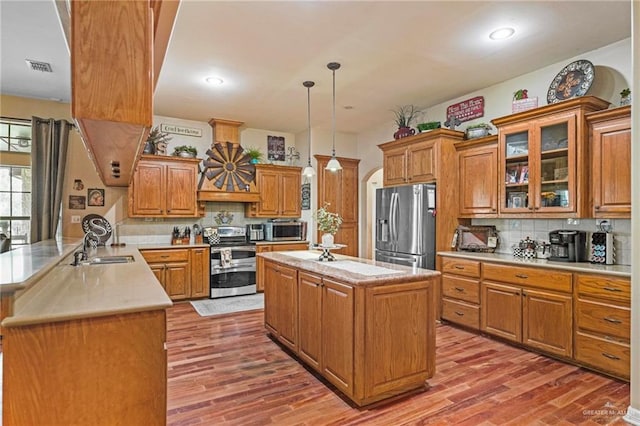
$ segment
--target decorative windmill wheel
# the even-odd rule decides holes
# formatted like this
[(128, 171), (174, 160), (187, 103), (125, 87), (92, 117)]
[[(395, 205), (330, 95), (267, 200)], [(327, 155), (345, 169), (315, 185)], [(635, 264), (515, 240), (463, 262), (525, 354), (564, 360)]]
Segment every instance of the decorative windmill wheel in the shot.
[(217, 142), (205, 153), (209, 156), (203, 163), (205, 168), (204, 175), (209, 181), (213, 181), (213, 185), (217, 188), (228, 192), (245, 191), (248, 186), (255, 178), (255, 166), (250, 163), (251, 157), (244, 152), (244, 149), (240, 145), (229, 142), (223, 143)]

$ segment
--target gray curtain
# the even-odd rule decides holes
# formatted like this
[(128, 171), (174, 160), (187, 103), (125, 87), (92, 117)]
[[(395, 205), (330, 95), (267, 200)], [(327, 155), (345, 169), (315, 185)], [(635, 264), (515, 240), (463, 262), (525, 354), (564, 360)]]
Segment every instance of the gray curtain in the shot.
[(62, 195), (69, 138), (69, 129), (73, 125), (65, 120), (43, 119), (36, 117), (32, 117), (32, 148), (31, 155), (32, 177), (31, 243), (54, 238), (57, 230), (62, 200)]

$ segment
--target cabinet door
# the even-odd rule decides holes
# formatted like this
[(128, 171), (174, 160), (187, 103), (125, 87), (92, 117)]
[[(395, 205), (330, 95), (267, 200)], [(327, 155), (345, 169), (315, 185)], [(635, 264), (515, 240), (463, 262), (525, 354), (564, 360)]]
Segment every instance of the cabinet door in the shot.
[(167, 263), (165, 269), (166, 284), (165, 289), (167, 293), (172, 300), (182, 300), (190, 297), (190, 268), (188, 262), (181, 262), (179, 263)]
[(485, 332), (499, 336), (512, 341), (521, 342), (522, 338), (522, 316), (521, 289), (517, 287), (493, 283), (483, 282), (482, 286), (481, 309), (481, 330)]
[(335, 281), (324, 278), (322, 309), (322, 335), (323, 351), (322, 355), (323, 367), (323, 375), (339, 389), (349, 394), (353, 393), (354, 323), (354, 301), (353, 288)]
[(210, 256), (208, 248), (196, 248), (191, 250), (191, 257), (190, 261), (191, 265), (191, 290), (190, 295), (192, 298), (205, 297), (209, 296), (210, 282)]
[(279, 182), (279, 174), (273, 171), (259, 170), (256, 177), (256, 182), (260, 192), (260, 200), (256, 214), (256, 216), (267, 217), (278, 217), (280, 208), (279, 193), (280, 189)]
[(301, 176), (300, 172), (284, 172), (280, 177), (280, 217), (290, 217), (299, 218), (301, 215), (301, 198), (300, 194)]
[(407, 177), (407, 151), (405, 147), (389, 149), (383, 153), (383, 185), (386, 187), (406, 183)]
[(592, 132), (592, 171), (593, 205), (595, 217), (630, 217), (631, 209), (631, 138), (630, 117), (593, 124)]
[(420, 183), (431, 182), (436, 180), (437, 173), (435, 141), (428, 141), (412, 145), (411, 144), (407, 150), (407, 181), (413, 183)]
[(132, 188), (129, 192), (130, 216), (162, 216), (165, 212), (165, 198), (164, 181), (165, 169), (163, 164), (152, 162), (144, 162), (140, 161), (134, 174)]
[(314, 275), (300, 272), (298, 279), (298, 305), (299, 351), (297, 355), (316, 370), (321, 372), (322, 338), (322, 281), (321, 277)]
[(165, 264), (163, 263), (157, 264), (159, 263), (153, 263), (148, 265), (155, 276), (165, 290), (166, 292), (166, 285), (165, 268)]
[(344, 223), (344, 221), (339, 230), (334, 237), (334, 242), (338, 244), (345, 244), (345, 247), (337, 251), (337, 253), (356, 257), (358, 256), (358, 245), (357, 238), (358, 234), (357, 223)]
[(460, 216), (469, 217), (484, 217), (497, 215), (498, 169), (497, 146), (493, 146), (464, 150), (459, 153), (459, 204)]
[(572, 313), (572, 296), (555, 294), (525, 289), (522, 292), (523, 317), (522, 332), (522, 343), (546, 352), (566, 357), (572, 357), (572, 332), (573, 328)]
[(167, 185), (165, 193), (166, 201), (166, 214), (169, 216), (187, 216), (192, 217), (197, 215), (196, 188), (196, 167), (192, 165), (168, 164), (166, 169)]
[[(264, 258), (256, 255), (256, 284), (258, 292), (265, 292), (265, 283), (266, 277), (265, 262)], [(269, 252), (273, 249), (271, 245), (256, 245), (256, 253)]]
[(278, 304), (277, 309), (278, 315), (277, 324), (280, 341), (294, 351), (297, 351), (298, 317), (298, 294), (297, 271), (294, 269), (280, 265), (278, 267), (277, 298)]
[(279, 274), (276, 263), (264, 260), (264, 276), (263, 281), (264, 293), (264, 303), (265, 325), (269, 331), (277, 337), (278, 333), (278, 312), (279, 308), (278, 293), (279, 285), (278, 287)]

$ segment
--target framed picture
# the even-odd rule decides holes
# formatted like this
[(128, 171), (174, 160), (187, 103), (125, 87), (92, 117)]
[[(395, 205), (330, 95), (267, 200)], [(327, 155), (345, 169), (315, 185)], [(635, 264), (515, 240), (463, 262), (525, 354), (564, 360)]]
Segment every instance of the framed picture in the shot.
[(505, 182), (508, 184), (511, 183), (518, 183), (519, 169), (519, 165), (507, 165), (506, 170)]
[(520, 169), (519, 182), (522, 183), (528, 183), (528, 166), (522, 166)]
[(98, 188), (88, 188), (88, 194), (87, 198), (88, 202), (88, 206), (104, 206), (104, 198), (105, 190)]
[(70, 195), (69, 198), (69, 209), (79, 210), (83, 210), (86, 209), (86, 198), (87, 197), (83, 196)]
[(562, 167), (554, 169), (554, 180), (566, 180), (568, 176), (568, 167)]
[(526, 206), (526, 201), (527, 193), (525, 192), (510, 192), (509, 195), (507, 207), (510, 208), (525, 208)]
[(308, 183), (303, 183), (301, 189), (301, 209), (304, 210), (310, 210), (311, 202), (310, 197), (311, 199), (311, 196), (310, 183), (306, 182)]
[(522, 197), (518, 196), (513, 196), (512, 199), (512, 208), (522, 208), (523, 204), (522, 199)]
[(268, 160), (275, 161), (285, 161), (285, 138), (282, 136), (268, 136), (267, 144), (268, 148)]

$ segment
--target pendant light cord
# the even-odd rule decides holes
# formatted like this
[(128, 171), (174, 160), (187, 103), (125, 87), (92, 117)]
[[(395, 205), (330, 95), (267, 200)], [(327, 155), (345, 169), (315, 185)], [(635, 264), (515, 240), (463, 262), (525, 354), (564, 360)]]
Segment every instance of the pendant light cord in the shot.
[(310, 89), (313, 85), (315, 83), (311, 82), (305, 82), (305, 86), (307, 87), (308, 97), (308, 166), (311, 166), (310, 160), (311, 146), (311, 123), (310, 102)]

